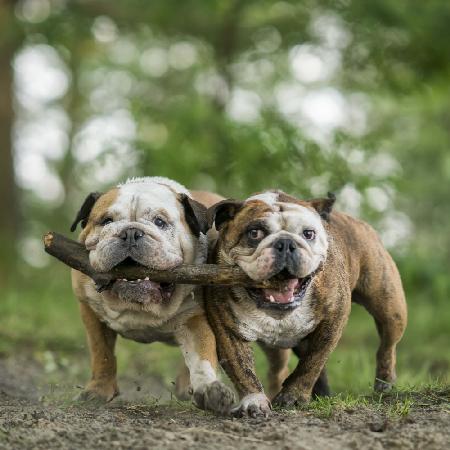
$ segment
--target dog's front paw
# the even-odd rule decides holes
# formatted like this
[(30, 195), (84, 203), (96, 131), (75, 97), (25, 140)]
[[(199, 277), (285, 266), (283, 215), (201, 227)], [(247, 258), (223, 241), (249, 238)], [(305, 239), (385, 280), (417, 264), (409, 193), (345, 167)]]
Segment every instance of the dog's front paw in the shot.
[(304, 395), (297, 395), (293, 392), (288, 390), (281, 390), (276, 396), (273, 400), (273, 406), (279, 408), (287, 409), (294, 408), (303, 404), (307, 404), (311, 399)]
[(208, 410), (223, 415), (229, 415), (231, 408), (235, 402), (235, 396), (233, 391), (226, 385), (219, 381), (215, 381), (204, 385), (195, 391), (193, 394), (194, 403), (201, 409)]
[(116, 382), (107, 382), (99, 383), (101, 382), (90, 381), (87, 385), (83, 391), (74, 398), (75, 401), (87, 402), (90, 403), (101, 404), (109, 402), (119, 395), (119, 391)]
[(378, 378), (375, 379), (374, 387), (374, 391), (377, 392), (382, 393), (386, 393), (392, 390), (393, 386), (393, 383), (391, 382), (385, 381)]
[(250, 417), (255, 418), (259, 416), (267, 417), (270, 415), (272, 407), (270, 401), (264, 393), (255, 393), (253, 394), (249, 394), (242, 398), (238, 406), (231, 411), (231, 414), (235, 417), (243, 417), (247, 416)]

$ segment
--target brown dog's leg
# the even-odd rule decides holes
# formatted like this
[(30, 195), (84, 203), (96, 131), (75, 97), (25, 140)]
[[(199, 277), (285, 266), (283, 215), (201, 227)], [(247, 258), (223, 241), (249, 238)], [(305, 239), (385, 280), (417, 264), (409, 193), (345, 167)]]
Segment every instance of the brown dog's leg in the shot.
[(100, 322), (96, 315), (87, 304), (80, 302), (80, 310), (82, 319), (86, 329), (88, 343), (91, 359), (92, 378), (86, 386), (84, 391), (78, 396), (78, 400), (94, 400), (109, 401), (119, 394), (116, 377), (116, 359), (114, 353), (116, 338), (116, 332), (107, 327), (104, 323)]
[(326, 367), (324, 367), (321, 372), (318, 379), (317, 380), (314, 385), (312, 392), (312, 397), (329, 397), (331, 394), (328, 379)]
[(300, 359), (296, 368), (283, 384), (283, 388), (273, 401), (274, 405), (282, 407), (290, 407), (310, 401), (313, 389), (323, 369), (330, 354), (337, 344), (340, 338), (348, 316), (348, 312), (339, 312), (330, 320), (322, 321), (312, 333), (308, 337), (308, 345), (298, 347), (297, 351)]
[(291, 349), (286, 349), (271, 347), (259, 342), (259, 345), (264, 352), (268, 360), (269, 366), (267, 378), (268, 378), (268, 390), (270, 398), (272, 398), (281, 390), (283, 381), (287, 378), (289, 371), (288, 364), (291, 353)]
[[(331, 392), (329, 387), (328, 378), (327, 374), (326, 367), (324, 367), (321, 372), (317, 380), (314, 385), (312, 392), (312, 397), (319, 397), (330, 396)], [(301, 352), (306, 353), (308, 344), (308, 339), (303, 339), (297, 347), (293, 348), (293, 351), (296, 356), (300, 358)]]
[(380, 339), (380, 343), (376, 357), (376, 373), (374, 385), (375, 390), (381, 392), (390, 390), (395, 382), (396, 378), (396, 346), (402, 337), (407, 324), (407, 309), (403, 294), (394, 298), (384, 297), (381, 302), (376, 298), (368, 298), (363, 304), (368, 311), (374, 318), (377, 329)]
[(175, 394), (178, 400), (189, 400), (191, 395), (190, 392), (191, 390), (189, 369), (184, 362), (182, 362), (175, 382)]
[(246, 415), (254, 417), (259, 415), (268, 416), (271, 409), (271, 405), (269, 400), (264, 392), (263, 387), (256, 374), (254, 364), (253, 350), (249, 342), (243, 340), (239, 337), (229, 328), (224, 326), (223, 320), (224, 318), (222, 311), (209, 310), (208, 318), (213, 326), (215, 332), (217, 344), (217, 351), (220, 363), (237, 390), (240, 397), (240, 402), (238, 406), (232, 410), (232, 414), (237, 417), (246, 416)]
[(186, 365), (190, 375), (190, 384), (192, 387), (194, 402), (202, 409), (208, 410), (222, 414), (228, 414), (234, 402), (234, 394), (231, 389), (218, 380), (217, 373), (217, 366), (216, 341), (213, 333), (206, 319), (205, 315), (200, 314), (190, 318), (183, 327), (180, 328), (177, 333), (177, 338), (184, 356)]
[(380, 339), (380, 343), (376, 358), (376, 372), (374, 389), (381, 392), (390, 390), (396, 379), (396, 346), (403, 335), (407, 322), (407, 306), (400, 276), (396, 266), (391, 257), (380, 244), (377, 254), (384, 256), (383, 260), (369, 261), (367, 268), (363, 272), (352, 295), (352, 300), (364, 306), (374, 319)]

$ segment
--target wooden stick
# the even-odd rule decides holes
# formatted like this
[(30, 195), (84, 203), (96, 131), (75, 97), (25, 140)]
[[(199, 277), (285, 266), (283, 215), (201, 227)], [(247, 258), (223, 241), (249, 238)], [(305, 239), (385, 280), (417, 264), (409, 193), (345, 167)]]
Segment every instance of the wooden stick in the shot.
[(92, 267), (89, 260), (89, 254), (84, 245), (55, 232), (49, 232), (43, 236), (45, 251), (70, 267), (85, 274), (94, 280), (97, 290), (101, 291), (108, 288), (117, 278), (130, 280), (143, 279), (148, 276), (152, 281), (170, 283), (204, 285), (219, 285), (226, 286), (235, 285), (256, 288), (265, 288), (280, 289), (280, 284), (273, 280), (257, 282), (249, 278), (239, 267), (221, 266), (212, 264), (192, 265), (182, 265), (170, 270), (156, 270), (141, 266), (129, 266), (121, 265), (112, 269), (108, 272), (96, 272)]

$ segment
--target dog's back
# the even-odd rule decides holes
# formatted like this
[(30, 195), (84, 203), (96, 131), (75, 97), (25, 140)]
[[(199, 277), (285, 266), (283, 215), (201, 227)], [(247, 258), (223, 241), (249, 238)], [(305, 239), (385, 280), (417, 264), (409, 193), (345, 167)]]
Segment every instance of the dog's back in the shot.
[(403, 288), (398, 270), (391, 256), (385, 248), (375, 230), (367, 223), (340, 212), (334, 212), (330, 215), (329, 230), (332, 239), (338, 240), (343, 243), (342, 250), (348, 261), (350, 282), (355, 302), (363, 304), (367, 297), (390, 297), (395, 296), (404, 300)]

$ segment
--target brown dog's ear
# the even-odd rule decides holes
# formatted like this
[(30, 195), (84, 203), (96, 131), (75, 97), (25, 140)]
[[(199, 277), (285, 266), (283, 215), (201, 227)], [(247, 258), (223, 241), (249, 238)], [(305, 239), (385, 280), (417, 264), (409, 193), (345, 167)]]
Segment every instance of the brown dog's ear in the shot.
[(217, 230), (220, 230), (225, 223), (233, 218), (243, 205), (243, 203), (232, 199), (228, 199), (219, 202), (212, 206), (207, 210), (207, 218), (209, 229), (215, 224)]
[(208, 225), (206, 217), (206, 213), (207, 209), (204, 205), (191, 198), (185, 194), (179, 194), (179, 199), (184, 209), (186, 221), (193, 234), (197, 237), (199, 237), (200, 233), (206, 234), (208, 230)]
[(334, 204), (336, 200), (336, 196), (332, 193), (328, 192), (328, 198), (315, 199), (308, 201), (313, 207), (318, 212), (322, 219), (329, 221), (329, 216), (332, 210)]
[(71, 233), (75, 231), (79, 222), (81, 222), (81, 227), (83, 228), (85, 227), (90, 213), (94, 205), (98, 199), (103, 193), (93, 192), (87, 196), (78, 212), (76, 217), (70, 229)]

